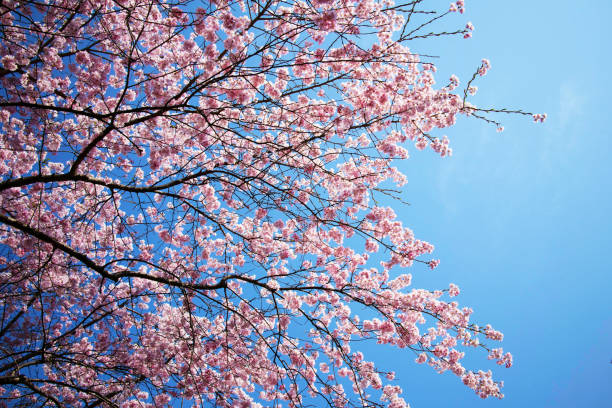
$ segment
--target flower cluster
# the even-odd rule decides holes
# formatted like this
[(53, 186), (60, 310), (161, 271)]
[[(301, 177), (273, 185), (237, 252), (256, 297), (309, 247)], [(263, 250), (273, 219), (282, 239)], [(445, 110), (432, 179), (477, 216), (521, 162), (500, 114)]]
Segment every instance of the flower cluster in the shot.
[[(435, 66), (409, 50), (406, 38), (398, 38), (404, 24), (420, 10), (401, 7), (390, 0), (336, 0), (251, 2), (214, 0), (205, 4), (159, 0), (62, 0), (36, 3), (8, 0), (1, 3), (0, 78), (0, 307), (4, 316), (0, 324), (1, 400), (16, 406), (91, 406), (147, 407), (183, 404), (245, 407), (270, 405), (407, 406), (393, 377), (352, 347), (356, 339), (407, 349), (438, 372), (451, 372), (481, 396), (502, 396), (490, 373), (468, 371), (462, 364), (466, 352), (481, 349), (500, 365), (511, 366), (511, 356), (481, 343), (501, 341), (502, 335), (488, 326), (482, 329), (470, 322), (471, 310), (450, 299), (460, 295), (456, 284), (442, 291), (413, 288), (408, 268), (434, 269), (433, 245), (418, 238), (383, 201), (407, 181), (395, 162), (409, 158), (409, 149), (431, 149), (442, 157), (452, 154), (448, 137), (436, 134), (475, 110), (453, 91), (460, 83), (454, 75), (447, 87), (435, 88)], [(465, 2), (458, 0), (450, 8), (463, 14)], [(484, 59), (479, 72), (483, 76), (491, 65)], [(470, 22), (457, 35), (474, 30)], [(413, 33), (428, 37), (421, 28)]]

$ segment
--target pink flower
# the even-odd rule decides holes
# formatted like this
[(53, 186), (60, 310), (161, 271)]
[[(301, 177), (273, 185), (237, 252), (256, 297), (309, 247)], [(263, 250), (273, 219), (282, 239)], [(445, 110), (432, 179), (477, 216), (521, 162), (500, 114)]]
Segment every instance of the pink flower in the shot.
[(18, 66), (16, 62), (16, 58), (12, 55), (4, 55), (1, 60), (3, 67), (9, 71), (14, 71), (18, 69)]
[(478, 71), (479, 75), (482, 76), (486, 75), (487, 72), (491, 67), (490, 63), (488, 59), (482, 59), (482, 63), (481, 66)]
[(366, 251), (371, 252), (377, 252), (379, 247), (377, 243), (374, 241), (370, 239), (368, 239), (367, 241), (366, 239), (365, 247)]
[(547, 114), (545, 113), (543, 114), (534, 114), (533, 117), (535, 122), (538, 122), (543, 123), (546, 119), (547, 118)]
[(256, 211), (256, 215), (255, 218), (259, 220), (263, 218), (267, 215), (267, 210), (262, 208), (258, 208)]
[(420, 353), (418, 357), (415, 361), (420, 364), (425, 363), (427, 360), (427, 354), (423, 353)]

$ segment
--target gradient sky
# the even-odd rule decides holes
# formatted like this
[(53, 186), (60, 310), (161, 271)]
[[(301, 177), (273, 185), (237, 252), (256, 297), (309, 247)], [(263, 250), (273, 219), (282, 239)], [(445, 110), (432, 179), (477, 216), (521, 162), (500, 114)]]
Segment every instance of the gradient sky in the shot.
[[(480, 92), (471, 100), (480, 107), (516, 108), (549, 114), (545, 124), (536, 124), (526, 116), (499, 116), (506, 129), (502, 134), (479, 120), (464, 120), (445, 132), (450, 138), (454, 156), (442, 160), (432, 152), (411, 150), (411, 159), (400, 165), (409, 177), (405, 199), (411, 203), (399, 215), (418, 237), (434, 243), (441, 265), (433, 273), (418, 265), (412, 268), (414, 287), (443, 288), (453, 281), (463, 290), (457, 301), (476, 310), (473, 316), (478, 323), (490, 323), (505, 334), (503, 347), (514, 354), (516, 364), (510, 369), (499, 368), (483, 359), (467, 360), (470, 368), (493, 368), (496, 377), (505, 381), (505, 400), (481, 400), (451, 374), (439, 375), (427, 367), (415, 366), (412, 354), (400, 355), (392, 349), (377, 351), (379, 368), (395, 369), (406, 398), (413, 408), (458, 407), (612, 407), (612, 373), (611, 240), (612, 150), (610, 123), (612, 116), (612, 69), (610, 19), (612, 2), (601, 0), (584, 2), (540, 0), (468, 0), (465, 15), (454, 14), (442, 27), (471, 21), (476, 26), (472, 40), (446, 39), (416, 43), (411, 48), (416, 52), (439, 55), (437, 79), (441, 87), (454, 72), (464, 85), (484, 57), (490, 59), (493, 69), (476, 83)], [(447, 1), (434, 2), (444, 7)]]

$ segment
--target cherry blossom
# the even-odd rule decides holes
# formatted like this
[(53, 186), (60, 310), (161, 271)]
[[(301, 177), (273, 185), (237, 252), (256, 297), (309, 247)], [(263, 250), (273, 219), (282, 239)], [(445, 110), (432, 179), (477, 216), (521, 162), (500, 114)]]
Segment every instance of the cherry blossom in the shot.
[[(437, 266), (433, 245), (417, 237), (390, 205), (407, 180), (395, 165), (416, 150), (429, 149), (444, 158), (452, 153), (449, 139), (440, 132), (461, 117), (476, 117), (500, 126), (488, 114), (522, 113), (542, 122), (546, 115), (475, 107), (468, 101), (475, 79), (491, 68), (485, 59), (461, 92), (455, 75), (448, 86), (436, 87), (434, 63), (408, 47), (411, 39), (442, 35), (469, 36), (474, 26), (433, 34), (427, 29), (441, 14), (420, 13), (420, 2), (397, 3), (392, 0), (239, 1), (93, 0), (53, 0), (46, 2), (3, 1), (1, 6), (0, 111), (0, 406), (155, 407), (186, 405), (221, 406), (408, 406), (392, 368), (359, 351), (359, 341), (389, 345), (441, 373), (448, 371), (481, 397), (502, 397), (501, 384), (490, 371), (471, 371), (461, 363), (466, 353), (481, 352), (498, 365), (512, 366), (512, 356), (497, 346), (504, 336), (489, 325), (481, 327), (470, 321), (472, 310), (454, 300), (460, 289), (425, 290), (412, 287), (413, 277)], [(464, 13), (464, 1), (457, 0), (449, 10)]]

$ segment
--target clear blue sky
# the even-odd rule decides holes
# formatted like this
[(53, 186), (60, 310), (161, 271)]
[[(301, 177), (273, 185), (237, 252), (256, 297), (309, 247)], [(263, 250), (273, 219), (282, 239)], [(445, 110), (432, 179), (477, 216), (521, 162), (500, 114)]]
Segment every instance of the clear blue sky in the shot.
[[(411, 159), (401, 166), (409, 177), (405, 199), (412, 204), (401, 211), (401, 216), (417, 236), (436, 244), (435, 256), (443, 262), (433, 273), (415, 265), (413, 272), (415, 287), (442, 288), (452, 281), (461, 287), (460, 304), (474, 307), (476, 321), (490, 323), (505, 334), (503, 347), (514, 354), (515, 366), (510, 369), (496, 368), (496, 377), (505, 380), (505, 400), (481, 400), (451, 374), (439, 375), (427, 367), (415, 366), (411, 354), (403, 359), (390, 350), (378, 353), (379, 368), (396, 369), (407, 401), (414, 407), (612, 407), (612, 282), (611, 273), (612, 148), (610, 124), (612, 113), (611, 1), (598, 0), (585, 2), (541, 0), (468, 0), (465, 15), (454, 15), (445, 23), (472, 21), (476, 28), (472, 40), (444, 40), (414, 44), (415, 52), (438, 54), (438, 83), (443, 86), (453, 72), (465, 83), (483, 57), (491, 60), (492, 70), (478, 82), (479, 92), (473, 100), (479, 106), (515, 108), (548, 113), (548, 121), (542, 125), (520, 116), (501, 116), (507, 131), (497, 134), (495, 128), (476, 120), (464, 120), (447, 132), (454, 150), (452, 158), (440, 159), (430, 152), (411, 152)], [(497, 368), (492, 364), (474, 360), (475, 366)]]

